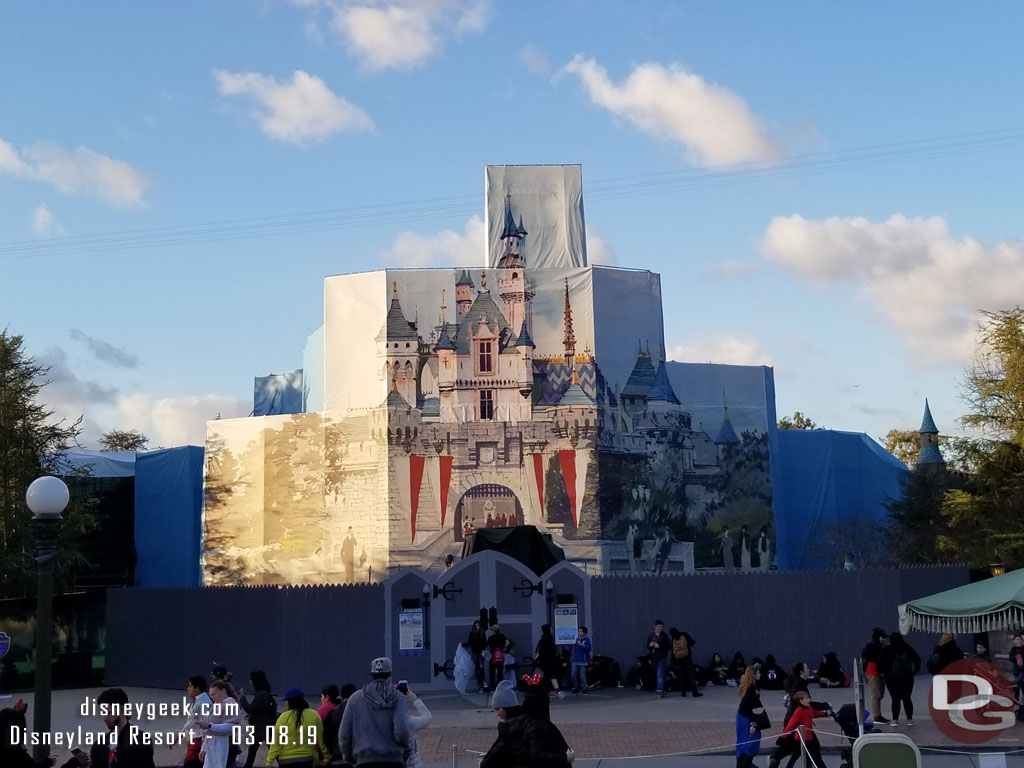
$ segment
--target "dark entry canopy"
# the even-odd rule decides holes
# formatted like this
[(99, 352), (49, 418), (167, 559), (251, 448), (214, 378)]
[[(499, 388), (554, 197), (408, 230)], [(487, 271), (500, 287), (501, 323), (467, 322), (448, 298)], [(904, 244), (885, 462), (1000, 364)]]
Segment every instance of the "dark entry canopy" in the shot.
[(473, 554), (488, 550), (495, 550), (515, 559), (527, 566), (539, 576), (552, 566), (565, 559), (563, 550), (554, 544), (550, 534), (540, 532), (535, 526), (525, 526), (480, 529), (467, 536), (464, 542), (462, 554), (463, 559)]

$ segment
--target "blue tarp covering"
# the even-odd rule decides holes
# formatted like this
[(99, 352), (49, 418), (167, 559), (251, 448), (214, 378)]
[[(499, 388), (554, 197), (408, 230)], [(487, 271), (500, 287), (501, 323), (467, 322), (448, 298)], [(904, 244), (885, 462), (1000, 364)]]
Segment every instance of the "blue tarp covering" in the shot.
[(823, 430), (777, 430), (778, 450), (772, 459), (775, 470), (774, 499), (779, 570), (786, 570), (826, 566), (814, 554), (810, 545), (813, 536), (820, 536), (828, 526), (858, 521), (884, 523), (888, 516), (887, 501), (902, 497), (907, 468), (866, 434)]
[(200, 566), (203, 476), (203, 449), (194, 445), (138, 454), (136, 462), (135, 502), (135, 540), (137, 555), (135, 582), (137, 586), (200, 586), (202, 582)]
[(254, 378), (254, 403), (253, 416), (263, 416), (302, 413), (303, 409), (303, 371), (299, 369), (282, 373)]
[(70, 474), (78, 469), (87, 468), (91, 477), (104, 478), (131, 477), (135, 474), (136, 453), (132, 451), (114, 452), (105, 452), (90, 450), (82, 448), (72, 448), (60, 453), (57, 461), (61, 474)]

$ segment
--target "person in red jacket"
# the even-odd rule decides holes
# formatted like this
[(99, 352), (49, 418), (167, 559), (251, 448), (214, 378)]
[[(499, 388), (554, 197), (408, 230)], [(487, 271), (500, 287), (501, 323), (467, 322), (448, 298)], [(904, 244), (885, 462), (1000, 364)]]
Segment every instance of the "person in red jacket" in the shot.
[(801, 743), (796, 730), (801, 726), (804, 726), (804, 741), (814, 765), (820, 768), (825, 768), (821, 753), (820, 745), (813, 731), (813, 719), (832, 713), (818, 710), (812, 708), (809, 693), (799, 690), (793, 697), (797, 704), (792, 715), (786, 724), (782, 734), (777, 741), (778, 746), (770, 759), (769, 768), (777, 768), (783, 758), (792, 755), (799, 755), (801, 750)]

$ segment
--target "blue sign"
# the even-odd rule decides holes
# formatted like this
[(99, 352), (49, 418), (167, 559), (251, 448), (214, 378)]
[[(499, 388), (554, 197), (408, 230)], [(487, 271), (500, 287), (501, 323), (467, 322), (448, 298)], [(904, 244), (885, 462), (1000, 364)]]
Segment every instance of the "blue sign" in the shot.
[(8, 652), (10, 648), (11, 642), (11, 637), (4, 632), (0, 632), (0, 658), (3, 658)]

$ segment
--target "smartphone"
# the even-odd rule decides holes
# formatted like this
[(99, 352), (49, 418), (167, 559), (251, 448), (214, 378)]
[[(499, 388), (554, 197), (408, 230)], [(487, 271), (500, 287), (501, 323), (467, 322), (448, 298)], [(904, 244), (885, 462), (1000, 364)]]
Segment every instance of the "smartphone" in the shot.
[(397, 686), (397, 690), (404, 695), (408, 694), (408, 680), (400, 680)]

